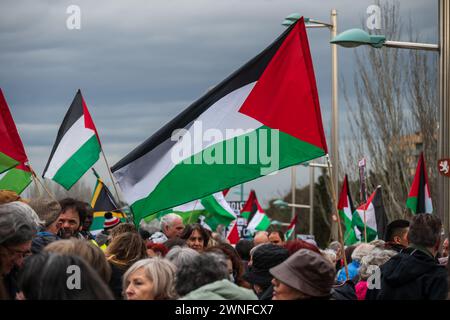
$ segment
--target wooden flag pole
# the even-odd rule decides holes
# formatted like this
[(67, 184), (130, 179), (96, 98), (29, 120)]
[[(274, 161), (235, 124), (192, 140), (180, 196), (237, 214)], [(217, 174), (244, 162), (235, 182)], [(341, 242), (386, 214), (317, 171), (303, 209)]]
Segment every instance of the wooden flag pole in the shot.
[(41, 197), (42, 195), (41, 190), (39, 186), (39, 181), (38, 183), (37, 178), (34, 172), (31, 168), (31, 166), (29, 166), (30, 169), (32, 174), (31, 175), (32, 178), (35, 185), (37, 189), (38, 195), (38, 197)]
[(118, 189), (117, 191), (116, 183), (114, 179), (109, 165), (107, 159), (105, 155), (102, 146), (101, 148), (101, 152), (107, 168), (108, 170), (109, 175), (112, 182), (117, 199), (117, 200), (120, 204), (122, 202), (119, 196)]
[(32, 165), (28, 165), (31, 171), (32, 175), (34, 178), (43, 188), (53, 201), (59, 202), (56, 198), (48, 189), (45, 185), (45, 184), (41, 182), (39, 178), (36, 174), (34, 170), (31, 166)]
[(342, 249), (344, 254), (343, 253), (344, 266), (347, 280), (350, 280), (349, 277), (347, 261), (344, 248), (344, 243), (342, 229), (341, 222), (337, 206), (336, 194), (335, 193), (334, 186), (331, 180), (332, 178), (332, 172), (329, 155), (327, 154), (326, 156), (329, 173), (329, 182), (331, 189), (333, 204), (333, 210), (335, 213), (337, 218), (338, 228), (339, 239), (341, 244)]

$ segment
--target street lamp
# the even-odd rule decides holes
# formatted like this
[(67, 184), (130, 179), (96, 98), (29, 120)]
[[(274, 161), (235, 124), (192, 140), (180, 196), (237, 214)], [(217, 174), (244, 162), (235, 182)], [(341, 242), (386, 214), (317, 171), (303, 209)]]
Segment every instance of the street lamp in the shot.
[(434, 44), (407, 42), (394, 41), (386, 40), (386, 37), (383, 35), (371, 35), (364, 30), (355, 28), (356, 29), (350, 29), (343, 32), (338, 35), (329, 42), (335, 44), (345, 47), (350, 48), (357, 47), (361, 45), (369, 45), (375, 48), (388, 47), (422, 50), (439, 51), (439, 45)]
[[(450, 153), (450, 100), (447, 93), (450, 89), (450, 75), (448, 71), (450, 63), (450, 47), (449, 45), (450, 31), (448, 27), (450, 22), (450, 5), (448, 1), (444, 0), (439, 0), (439, 25), (440, 41), (439, 45), (435, 44), (392, 41), (386, 40), (385, 35), (370, 35), (366, 32), (360, 29), (351, 29), (343, 32), (332, 39), (330, 43), (352, 48), (362, 45), (369, 45), (375, 48), (389, 47), (407, 49), (435, 51), (440, 53), (439, 70), (439, 136), (438, 159), (447, 158)], [(438, 208), (440, 214), (447, 232), (450, 232), (450, 183), (448, 178), (438, 175), (438, 189), (440, 193)]]
[[(332, 116), (331, 136), (332, 146), (331, 156), (332, 164), (331, 166), (333, 169), (331, 177), (334, 188), (334, 190), (338, 190), (339, 165), (338, 167), (339, 159), (338, 147), (339, 141), (339, 134), (338, 127), (339, 123), (338, 102), (338, 68), (337, 45), (333, 44), (331, 46), (331, 88), (332, 92), (331, 96)], [(331, 11), (330, 23), (328, 23), (313, 19), (304, 17), (305, 25), (308, 28), (328, 28), (330, 31), (330, 36), (332, 40), (337, 34), (337, 11), (333, 8)], [(281, 25), (288, 26), (296, 22), (302, 16), (297, 13), (292, 13), (286, 17)], [(333, 223), (332, 234), (332, 238), (337, 239), (338, 228), (337, 224), (332, 222)], [(292, 171), (292, 175), (294, 176), (295, 167)]]

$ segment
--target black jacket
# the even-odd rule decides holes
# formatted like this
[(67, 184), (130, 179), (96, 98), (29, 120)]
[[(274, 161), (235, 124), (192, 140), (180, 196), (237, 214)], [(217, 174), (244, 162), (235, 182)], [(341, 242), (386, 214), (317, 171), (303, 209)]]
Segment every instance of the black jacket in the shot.
[(378, 300), (431, 300), (446, 299), (448, 290), (447, 276), (447, 272), (446, 268), (438, 264), (437, 260), (424, 252), (413, 248), (408, 248), (401, 251), (400, 253), (393, 257), (381, 267), (381, 286), (380, 291), (377, 297)]

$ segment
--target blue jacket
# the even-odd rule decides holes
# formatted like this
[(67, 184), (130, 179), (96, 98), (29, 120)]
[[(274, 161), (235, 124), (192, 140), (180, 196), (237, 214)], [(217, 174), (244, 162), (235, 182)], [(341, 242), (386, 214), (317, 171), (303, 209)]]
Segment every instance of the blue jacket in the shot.
[[(350, 280), (353, 280), (357, 275), (358, 277), (359, 271), (360, 263), (357, 261), (353, 261), (349, 264), (348, 265), (348, 272)], [(339, 270), (337, 280), (339, 282), (344, 282), (347, 280), (345, 270), (345, 266)]]
[(37, 233), (35, 237), (33, 238), (32, 243), (31, 250), (33, 254), (35, 254), (41, 252), (45, 246), (46, 246), (50, 243), (56, 241), (60, 239), (58, 236), (52, 233), (46, 231), (42, 231)]

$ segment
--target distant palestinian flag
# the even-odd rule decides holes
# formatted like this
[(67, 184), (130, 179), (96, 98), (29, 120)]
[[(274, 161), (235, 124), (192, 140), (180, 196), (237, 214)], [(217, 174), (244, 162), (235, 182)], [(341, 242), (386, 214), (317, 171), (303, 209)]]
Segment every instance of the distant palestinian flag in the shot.
[(369, 198), (366, 203), (357, 208), (357, 209), (353, 214), (353, 226), (356, 226), (361, 233), (361, 241), (365, 241), (364, 234), (364, 212), (365, 210), (366, 220), (367, 242), (377, 239), (384, 239), (387, 225), (387, 216), (386, 216), (382, 199), (382, 190), (380, 185), (376, 189)]
[(32, 180), (31, 171), (28, 165), (28, 159), (16, 127), (5, 98), (1, 89), (0, 90), (0, 170), (0, 174), (6, 171), (6, 174), (0, 176), (0, 189), (12, 190), (19, 194), (30, 184)]
[(265, 231), (269, 227), (271, 222), (260, 205), (257, 199), (256, 194), (254, 190), (252, 190), (249, 195), (248, 199), (241, 211), (241, 216), (247, 219), (248, 223), (247, 224), (247, 230), (251, 233), (258, 231)]
[(237, 220), (235, 220), (232, 224), (229, 231), (227, 235), (227, 239), (231, 245), (235, 245), (239, 242), (240, 238), (239, 233), (237, 222)]
[(298, 217), (297, 213), (291, 221), (285, 234), (285, 239), (286, 241), (290, 239), (293, 234), (295, 234), (295, 230), (296, 224)]
[(207, 224), (212, 231), (215, 231), (220, 224), (227, 228), (231, 222), (237, 218), (233, 210), (225, 199), (223, 192), (219, 192), (214, 194), (192, 202), (178, 206), (174, 208), (162, 211), (158, 213), (144, 218), (145, 221), (148, 222), (156, 218), (159, 219), (163, 216), (169, 213), (175, 213), (181, 216), (183, 219), (184, 224), (189, 224), (196, 223), (202, 215), (204, 218), (203, 223)]
[(174, 207), (257, 178), (278, 170), (323, 156), (327, 151), (314, 73), (304, 22), (301, 18), (266, 49), (186, 109), (151, 137), (111, 168), (137, 219), (165, 209)]
[(352, 217), (355, 210), (350, 193), (348, 183), (348, 179), (347, 175), (345, 175), (339, 200), (338, 204), (338, 208), (339, 214), (344, 223), (346, 230), (344, 235), (344, 239), (345, 245), (351, 245), (359, 241), (360, 233), (358, 229), (352, 225)]
[(105, 219), (104, 216), (107, 211), (112, 212), (113, 216), (119, 218), (122, 222), (126, 222), (126, 216), (119, 208), (113, 196), (110, 191), (107, 187), (102, 180), (94, 170), (94, 173), (97, 177), (97, 181), (91, 201), (91, 207), (93, 208), (94, 212), (93, 222), (90, 229), (94, 233), (101, 231), (105, 227), (103, 227)]
[(92, 167), (99, 158), (99, 154), (101, 150), (100, 141), (93, 121), (90, 115), (80, 90), (79, 89), (60, 127), (48, 162), (44, 170), (43, 177), (53, 180), (68, 190), (82, 177), (87, 170)]
[(406, 204), (406, 207), (410, 209), (414, 214), (423, 213), (432, 213), (433, 209), (431, 197), (429, 188), (428, 177), (424, 157), (422, 152), (419, 158), (415, 176), (410, 190)]

